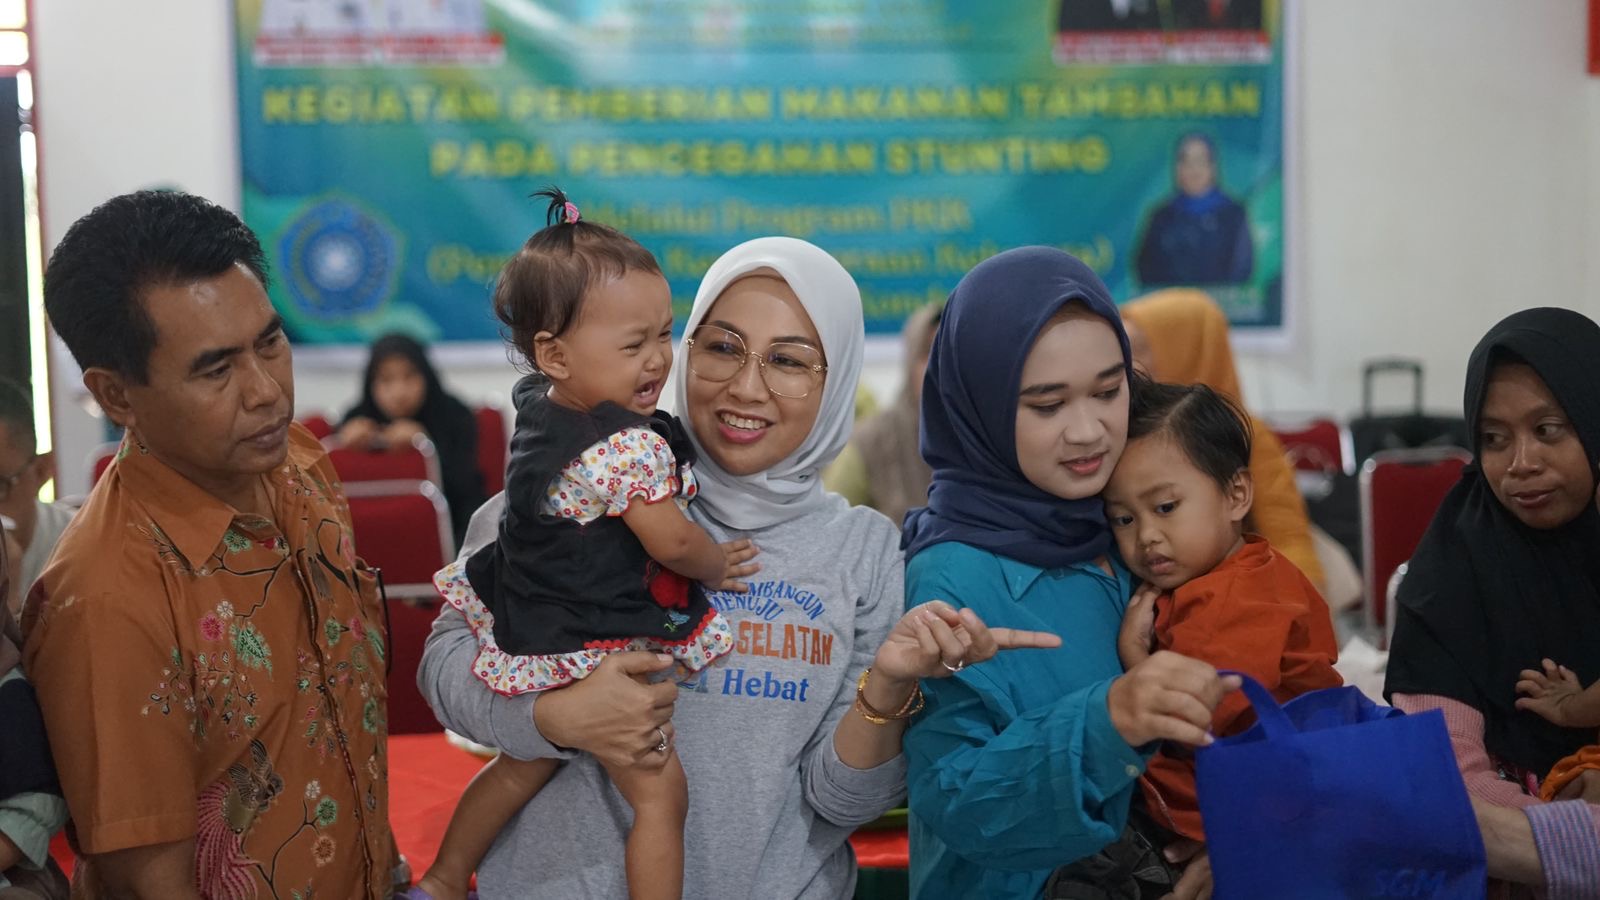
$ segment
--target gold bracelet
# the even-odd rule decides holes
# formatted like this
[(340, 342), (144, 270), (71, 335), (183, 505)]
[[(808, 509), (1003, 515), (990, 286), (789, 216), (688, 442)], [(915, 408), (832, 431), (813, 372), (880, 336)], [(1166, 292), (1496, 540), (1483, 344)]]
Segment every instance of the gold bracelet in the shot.
[(855, 705), (863, 718), (875, 725), (884, 725), (891, 721), (908, 719), (924, 708), (924, 698), (919, 682), (914, 685), (914, 690), (898, 712), (891, 714), (879, 712), (866, 700), (864, 692), (871, 670), (870, 666), (864, 670), (859, 679)]

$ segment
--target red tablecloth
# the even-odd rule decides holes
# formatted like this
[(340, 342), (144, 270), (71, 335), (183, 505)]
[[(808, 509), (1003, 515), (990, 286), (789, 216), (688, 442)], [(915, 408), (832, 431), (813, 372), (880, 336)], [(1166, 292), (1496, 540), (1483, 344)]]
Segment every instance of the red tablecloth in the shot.
[[(391, 824), (400, 847), (416, 873), (422, 873), (433, 860), (459, 794), (484, 761), (453, 746), (440, 734), (390, 736), (390, 776)], [(905, 829), (857, 832), (851, 840), (862, 868), (906, 869), (908, 859), (908, 839)]]
[(420, 876), (432, 863), (457, 801), (466, 785), (483, 765), (484, 760), (449, 744), (442, 733), (393, 735), (389, 738), (390, 820), (397, 843), (416, 875)]
[[(418, 876), (432, 863), (456, 803), (466, 785), (485, 761), (449, 744), (443, 734), (408, 734), (389, 737), (391, 824), (397, 843)], [(908, 838), (904, 829), (859, 832), (851, 837), (861, 868), (906, 869), (908, 858)], [(65, 870), (71, 872), (71, 853), (63, 836), (58, 836), (51, 849)]]

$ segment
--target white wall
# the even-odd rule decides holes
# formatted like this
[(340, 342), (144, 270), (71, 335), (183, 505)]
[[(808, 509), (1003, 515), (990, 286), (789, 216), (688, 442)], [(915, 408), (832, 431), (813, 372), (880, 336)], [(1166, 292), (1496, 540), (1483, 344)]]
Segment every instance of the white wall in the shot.
[[(1600, 251), (1600, 200), (1600, 80), (1584, 75), (1584, 0), (1307, 0), (1299, 3), (1298, 133), (1290, 140), (1300, 171), (1290, 284), (1302, 301), (1292, 352), (1240, 356), (1246, 388), (1257, 411), (1353, 410), (1359, 401), (1359, 361), (1387, 353), (1420, 357), (1428, 366), (1428, 403), (1441, 409), (1457, 407), (1467, 352), (1487, 327), (1509, 311), (1533, 304), (1567, 304), (1600, 318)], [(73, 220), (110, 195), (146, 186), (177, 185), (237, 208), (239, 195), (230, 4), (216, 0), (163, 0), (155, 5), (110, 0), (50, 0), (34, 4), (46, 253)], [(76, 375), (63, 351), (57, 354), (57, 431), (67, 493), (85, 487), (76, 463), (100, 437), (99, 426), (73, 400)], [(298, 364), (298, 406), (303, 410), (341, 408), (357, 387), (350, 371)], [(492, 363), (452, 367), (447, 380), (470, 399), (506, 393), (514, 375), (497, 357)], [(884, 398), (897, 388), (897, 366), (886, 359), (868, 367), (868, 383)]]
[[(71, 223), (107, 198), (144, 187), (180, 187), (238, 209), (240, 196), (231, 30), (231, 3), (220, 0), (159, 0), (155, 3), (128, 3), (115, 0), (46, 0), (34, 3), (35, 117), (39, 128), (41, 203), (46, 258)], [(86, 455), (105, 438), (103, 424), (84, 412), (79, 374), (63, 344), (52, 339), (51, 354), (55, 445), (60, 471), (58, 494), (80, 493), (87, 489)]]
[[(1459, 409), (1466, 356), (1486, 329), (1506, 313), (1529, 305), (1556, 304), (1600, 314), (1600, 254), (1584, 251), (1600, 244), (1600, 81), (1585, 75), (1585, 4), (1579, 0), (1313, 0), (1300, 4), (1299, 211), (1293, 224), (1300, 270), (1290, 276), (1302, 302), (1298, 351), (1287, 355), (1246, 357), (1241, 366), (1251, 404), (1261, 411), (1323, 409), (1352, 412), (1360, 402), (1360, 360), (1385, 354), (1419, 357), (1427, 364), (1427, 401), (1436, 408)], [(1404, 397), (1398, 388), (1378, 397)]]

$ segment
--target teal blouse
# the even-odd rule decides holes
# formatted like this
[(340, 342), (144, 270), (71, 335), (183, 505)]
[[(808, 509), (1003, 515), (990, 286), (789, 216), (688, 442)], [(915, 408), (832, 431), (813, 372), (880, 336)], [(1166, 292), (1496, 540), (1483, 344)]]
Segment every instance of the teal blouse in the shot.
[(926, 900), (950, 897), (1030, 898), (1039, 896), (1052, 870), (1096, 851), (1122, 833), (1137, 780), (1154, 748), (1131, 748), (1112, 726), (1106, 701), (1109, 683), (1122, 672), (1115, 643), (1131, 590), (1129, 572), (1113, 558), (1111, 576), (1092, 562), (1045, 570), (953, 541), (928, 547), (907, 562), (907, 608), (934, 598), (974, 610), (988, 625), (1047, 631), (1063, 637), (1062, 648), (1005, 651), (952, 677), (925, 681), (926, 706), (905, 736), (911, 826), (911, 897)]

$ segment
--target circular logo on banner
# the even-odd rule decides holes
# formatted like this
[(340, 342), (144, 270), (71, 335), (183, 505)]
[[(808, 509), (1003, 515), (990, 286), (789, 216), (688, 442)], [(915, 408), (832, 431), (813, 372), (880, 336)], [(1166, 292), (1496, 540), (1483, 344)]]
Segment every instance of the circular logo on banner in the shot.
[(398, 242), (391, 229), (351, 202), (344, 200), (329, 200), (314, 205), (290, 223), (279, 243), (279, 256), (286, 271), (285, 286), (297, 310), (319, 319), (345, 318), (375, 311), (388, 297), (398, 263)]

